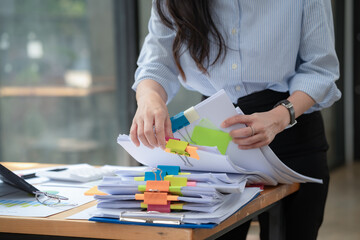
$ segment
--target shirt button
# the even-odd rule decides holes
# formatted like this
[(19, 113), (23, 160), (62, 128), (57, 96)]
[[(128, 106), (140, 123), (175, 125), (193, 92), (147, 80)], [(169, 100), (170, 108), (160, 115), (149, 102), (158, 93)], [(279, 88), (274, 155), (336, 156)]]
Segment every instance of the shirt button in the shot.
[(237, 69), (237, 64), (233, 63), (235, 64), (232, 64), (232, 69), (235, 69), (233, 70)]
[(233, 28), (231, 32), (233, 36), (234, 35), (236, 34), (236, 28)]
[(238, 84), (235, 88), (236, 91), (240, 91), (241, 90), (241, 86), (239, 85)]

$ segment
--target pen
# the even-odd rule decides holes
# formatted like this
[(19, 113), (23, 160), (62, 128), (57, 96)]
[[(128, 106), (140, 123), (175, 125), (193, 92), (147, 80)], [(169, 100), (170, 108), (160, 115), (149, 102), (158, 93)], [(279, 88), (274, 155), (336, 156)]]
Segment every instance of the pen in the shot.
[(27, 179), (34, 178), (36, 177), (36, 173), (32, 173), (28, 174), (21, 175), (19, 176), (23, 179)]
[[(29, 179), (37, 177), (36, 174), (37, 173), (31, 173), (27, 174), (21, 175), (19, 176), (23, 179)], [(68, 168), (56, 168), (58, 169), (53, 169), (47, 171), (52, 171), (57, 172), (66, 170)]]

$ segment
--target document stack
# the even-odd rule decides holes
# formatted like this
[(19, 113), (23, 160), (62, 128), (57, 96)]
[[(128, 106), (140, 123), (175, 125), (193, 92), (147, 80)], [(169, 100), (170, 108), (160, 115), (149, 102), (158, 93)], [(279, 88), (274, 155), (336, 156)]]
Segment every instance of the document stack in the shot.
[[(145, 173), (143, 179), (125, 172), (118, 172), (119, 176), (115, 178), (105, 178), (98, 188), (110, 195), (96, 196), (99, 201), (97, 217), (113, 218), (120, 219), (120, 222), (129, 221), (137, 221), (154, 222), (166, 218), (170, 221), (192, 224), (216, 224), (224, 220), (254, 198), (259, 192), (260, 188), (245, 188), (246, 184), (276, 185), (280, 183), (289, 184), (296, 182), (309, 182), (322, 183), (322, 180), (311, 178), (300, 174), (284, 165), (268, 146), (247, 150), (241, 150), (231, 139), (229, 131), (247, 126), (240, 124), (234, 125), (228, 128), (222, 128), (221, 123), (225, 120), (238, 114), (243, 114), (240, 108), (235, 108), (225, 91), (221, 90), (207, 99), (170, 119), (174, 135), (174, 139), (167, 139), (166, 150), (158, 148), (151, 149), (141, 144), (138, 148), (133, 144), (128, 135), (120, 135), (117, 142), (135, 159), (142, 164), (156, 170)], [(168, 166), (180, 166), (175, 172), (169, 170)], [(148, 211), (138, 211), (144, 208)], [(176, 214), (172, 211), (182, 211)]]
[[(217, 224), (239, 209), (258, 195), (261, 191), (259, 187), (245, 188), (246, 182), (246, 176), (239, 174), (213, 173), (197, 172), (181, 172), (179, 166), (158, 165), (157, 168), (146, 172), (131, 172), (117, 171), (117, 177), (105, 177), (102, 182), (98, 185), (98, 189), (107, 195), (94, 195), (98, 201), (97, 210), (94, 216), (102, 218), (108, 218), (117, 219), (123, 221), (137, 222), (141, 221), (149, 223), (151, 217), (151, 223), (156, 223), (159, 221), (166, 224), (180, 224), (183, 226), (187, 224)], [(228, 211), (234, 207), (234, 211)]]

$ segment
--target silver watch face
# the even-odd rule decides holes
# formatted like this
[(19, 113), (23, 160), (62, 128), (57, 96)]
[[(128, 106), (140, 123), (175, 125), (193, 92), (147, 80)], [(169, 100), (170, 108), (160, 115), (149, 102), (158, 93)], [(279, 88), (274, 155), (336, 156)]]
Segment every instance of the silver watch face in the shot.
[(287, 108), (289, 108), (293, 107), (292, 103), (290, 102), (286, 103), (282, 103), (283, 106)]

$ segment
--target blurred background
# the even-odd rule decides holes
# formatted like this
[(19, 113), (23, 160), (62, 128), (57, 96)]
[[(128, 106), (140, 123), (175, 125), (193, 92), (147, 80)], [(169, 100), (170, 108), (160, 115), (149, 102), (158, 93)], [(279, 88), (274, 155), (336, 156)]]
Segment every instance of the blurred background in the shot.
[[(109, 164), (118, 165), (137, 165), (117, 144), (116, 139), (119, 133), (128, 134), (131, 121), (136, 109), (134, 93), (131, 89), (138, 54), (147, 33), (147, 24), (150, 14), (151, 0), (0, 0), (0, 162), (87, 163), (99, 165)], [(327, 136), (330, 146), (328, 163), (332, 173), (332, 179), (326, 217), (319, 238), (326, 239), (360, 239), (360, 232), (356, 226), (360, 220), (360, 208), (356, 207), (359, 194), (355, 184), (359, 184), (360, 132), (360, 2), (355, 0), (332, 0), (337, 52), (341, 65), (341, 78), (336, 82), (343, 95), (342, 99), (330, 108), (323, 110)], [(199, 102), (201, 98), (199, 94), (182, 89), (169, 106), (171, 116)]]

